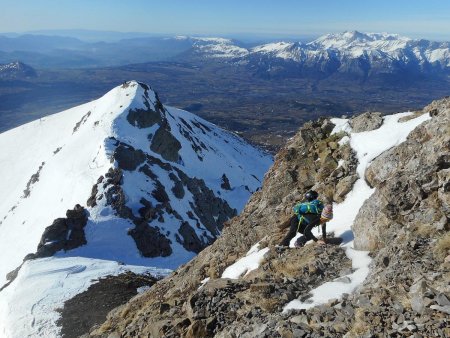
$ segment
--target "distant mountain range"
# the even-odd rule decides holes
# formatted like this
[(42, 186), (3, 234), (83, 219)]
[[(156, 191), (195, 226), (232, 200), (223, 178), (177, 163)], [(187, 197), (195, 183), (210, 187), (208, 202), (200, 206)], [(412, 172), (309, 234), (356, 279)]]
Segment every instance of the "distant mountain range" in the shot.
[(198, 58), (220, 60), (247, 65), (258, 73), (276, 76), (326, 77), (335, 73), (348, 74), (363, 78), (383, 74), (400, 74), (404, 75), (419, 74), (430, 74), (439, 75), (450, 73), (450, 44), (446, 42), (434, 42), (426, 40), (416, 40), (393, 34), (362, 33), (355, 31), (325, 35), (309, 43), (293, 42), (275, 42), (261, 45), (250, 48), (244, 48), (237, 42), (232, 40), (219, 38), (215, 39), (193, 39), (192, 48), (189, 53), (193, 59)]
[[(245, 64), (258, 73), (273, 76), (328, 76), (334, 73), (349, 74), (366, 77), (376, 74), (438, 74), (450, 72), (450, 42), (440, 42), (412, 39), (394, 34), (380, 33), (362, 33), (355, 30), (341, 33), (325, 35), (309, 43), (277, 41), (260, 45), (251, 45), (235, 40), (223, 38), (178, 36), (174, 37), (137, 37), (122, 39), (115, 42), (100, 42), (92, 43), (69, 37), (41, 35), (25, 35), (14, 37), (0, 36), (0, 62), (6, 63), (19, 60), (36, 67), (68, 67), (73, 68), (84, 67), (112, 66), (155, 61), (168, 61), (195, 62), (199, 60), (213, 62), (228, 62)], [(125, 49), (133, 52), (123, 53)]]

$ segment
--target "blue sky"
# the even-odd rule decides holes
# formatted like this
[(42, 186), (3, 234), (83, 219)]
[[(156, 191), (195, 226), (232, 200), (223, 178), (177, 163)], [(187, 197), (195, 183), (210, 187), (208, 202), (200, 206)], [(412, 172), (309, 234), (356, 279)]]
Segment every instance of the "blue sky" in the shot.
[(348, 30), (357, 30), (365, 32), (391, 32), (410, 36), (450, 40), (450, 1), (446, 0), (379, 0), (375, 1), (351, 0), (312, 0), (308, 1), (296, 0), (228, 0), (224, 1), (206, 0), (120, 0), (0, 0), (2, 10), (0, 16), (0, 32), (21, 32), (46, 29), (85, 29), (130, 32), (145, 32), (159, 34), (189, 34), (222, 35), (247, 34), (278, 36), (298, 36), (317, 35)]

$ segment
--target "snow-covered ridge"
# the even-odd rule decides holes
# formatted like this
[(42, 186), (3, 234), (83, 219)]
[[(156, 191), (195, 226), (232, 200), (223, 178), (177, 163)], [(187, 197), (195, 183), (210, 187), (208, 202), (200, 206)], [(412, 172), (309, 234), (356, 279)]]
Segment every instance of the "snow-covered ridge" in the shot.
[(249, 54), (248, 50), (239, 46), (232, 39), (221, 38), (193, 37), (193, 48), (199, 53), (204, 54), (208, 57), (213, 58), (235, 58), (244, 57)]
[[(362, 33), (355, 31), (342, 33), (325, 35), (309, 43), (305, 44), (294, 43), (270, 44), (256, 47), (252, 50), (256, 53), (268, 53), (279, 58), (290, 59), (296, 61), (304, 61), (312, 57), (319, 52), (331, 51), (335, 53), (336, 59), (353, 58), (371, 58), (371, 56), (387, 59), (391, 59), (404, 62), (433, 63), (437, 62), (443, 67), (450, 67), (450, 45), (446, 42), (440, 43), (423, 40), (416, 40), (394, 34), (382, 33)], [(299, 59), (298, 54), (304, 54), (304, 58)]]
[(315, 48), (348, 50), (353, 48), (380, 49), (386, 52), (390, 51), (394, 51), (397, 49), (406, 47), (408, 42), (414, 41), (412, 39), (395, 34), (381, 33), (362, 33), (354, 31), (335, 34), (327, 34), (307, 44), (307, 46)]
[[(54, 336), (57, 331), (53, 320), (58, 315), (53, 313), (46, 317), (27, 308), (35, 300), (46, 310), (50, 303), (34, 298), (26, 303), (20, 302), (27, 281), (35, 282), (45, 299), (59, 302), (54, 308), (61, 306), (63, 301), (86, 289), (94, 278), (125, 270), (167, 272), (192, 258), (200, 250), (220, 235), (223, 223), (242, 209), (250, 195), (260, 187), (263, 176), (272, 162), (272, 157), (251, 146), (240, 138), (186, 111), (162, 105), (156, 93), (147, 85), (132, 81), (115, 88), (97, 100), (32, 122), (0, 134), (0, 245), (2, 252), (0, 259), (0, 287), (6, 283), (6, 274), (20, 266), (24, 257), (30, 253), (35, 253), (45, 229), (58, 223), (53, 221), (66, 218), (66, 211), (78, 204), (86, 208), (87, 221), (83, 229), (86, 242), (78, 247), (57, 251), (52, 259), (38, 257), (34, 260), (25, 262), (16, 279), (0, 293), (0, 337), (17, 337), (15, 324), (25, 327), (20, 333), (35, 332), (30, 323), (40, 323), (42, 331)], [(55, 273), (51, 271), (76, 268), (76, 286), (70, 290), (63, 287), (73, 273)], [(58, 289), (61, 297), (57, 297), (46, 287), (49, 274), (62, 289)], [(52, 246), (56, 240), (46, 240), (42, 247)], [(69, 229), (66, 240), (72, 235)]]
[[(167, 233), (173, 247), (173, 255), (160, 265), (173, 268), (194, 255), (181, 246), (178, 228), (182, 222), (187, 222), (201, 242), (208, 243), (221, 229), (215, 229), (226, 217), (215, 210), (214, 220), (199, 219), (192, 212), (192, 205), (201, 209), (197, 196), (193, 196), (194, 184), (187, 181), (194, 179), (202, 179), (206, 187), (218, 198), (228, 203), (230, 207), (240, 211), (253, 191), (259, 187), (265, 172), (271, 163), (271, 157), (250, 146), (241, 139), (190, 113), (175, 108), (163, 107), (157, 96), (149, 87), (131, 81), (112, 90), (100, 99), (58, 114), (52, 115), (0, 134), (2, 178), (0, 182), (0, 246), (6, 249), (0, 267), (1, 285), (7, 273), (19, 265), (25, 255), (35, 251), (44, 229), (76, 204), (85, 205), (95, 184), (112, 168), (121, 167), (123, 172), (123, 188), (126, 200), (125, 204), (137, 218), (144, 198), (154, 207), (160, 204), (168, 205), (178, 213), (151, 222), (162, 233)], [(108, 226), (108, 221), (116, 222), (114, 212), (99, 191), (97, 198), (101, 199), (89, 210), (92, 227), (99, 227), (99, 222)], [(122, 220), (125, 239), (132, 240), (126, 233), (126, 228), (133, 227), (133, 221)], [(129, 263), (140, 263), (139, 253), (137, 257)], [(163, 196), (154, 197), (156, 188)], [(168, 143), (174, 146), (163, 147)], [(175, 185), (179, 191), (174, 193)], [(145, 162), (145, 156), (150, 156)]]

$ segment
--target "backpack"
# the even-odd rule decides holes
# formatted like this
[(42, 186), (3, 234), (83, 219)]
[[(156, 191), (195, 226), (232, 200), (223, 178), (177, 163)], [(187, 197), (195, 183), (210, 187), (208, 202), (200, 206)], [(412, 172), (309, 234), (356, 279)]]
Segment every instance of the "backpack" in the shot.
[(316, 216), (316, 215), (320, 216), (324, 207), (323, 203), (319, 200), (315, 200), (310, 202), (305, 202), (296, 204), (293, 208), (294, 214), (297, 215), (300, 224), (305, 221), (308, 225), (310, 222), (307, 216), (308, 214), (312, 216)]

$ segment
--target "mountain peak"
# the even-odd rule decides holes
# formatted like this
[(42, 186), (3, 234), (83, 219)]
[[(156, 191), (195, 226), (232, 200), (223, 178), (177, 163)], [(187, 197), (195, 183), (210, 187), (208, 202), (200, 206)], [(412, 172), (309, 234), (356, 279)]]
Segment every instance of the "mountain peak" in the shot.
[(369, 36), (365, 34), (355, 30), (351, 31), (345, 31), (342, 33), (342, 37), (351, 41), (357, 39), (364, 39), (368, 37)]
[(192, 37), (190, 38), (193, 42), (192, 49), (193, 54), (198, 57), (199, 56), (209, 58), (221, 58), (228, 59), (244, 57), (250, 53), (246, 48), (241, 47), (237, 41), (225, 38), (217, 37)]
[(0, 78), (16, 79), (36, 77), (37, 75), (35, 69), (28, 65), (20, 61), (16, 61), (6, 64), (0, 65)]
[[(241, 210), (251, 193), (258, 189), (264, 173), (271, 163), (271, 157), (252, 147), (238, 137), (186, 111), (164, 106), (155, 91), (148, 85), (135, 81), (127, 81), (113, 89), (99, 99), (54, 115), (46, 117), (0, 134), (0, 163), (6, 163), (18, 153), (22, 153), (26, 161), (16, 161), (4, 169), (0, 183), (1, 216), (0, 247), (5, 248), (14, 241), (16, 253), (0, 264), (0, 285), (7, 273), (19, 266), (24, 256), (35, 251), (40, 241), (51, 246), (52, 240), (41, 239), (43, 231), (75, 205), (85, 206), (88, 210), (87, 233), (99, 231), (112, 234), (107, 238), (95, 236), (87, 239), (87, 245), (61, 255), (70, 256), (77, 254), (86, 257), (119, 260), (129, 264), (161, 266), (173, 268), (186, 261), (215, 239), (220, 233), (224, 222)], [(103, 246), (110, 248), (107, 253), (100, 251)], [(127, 246), (127, 251), (121, 250), (121, 245)], [(17, 230), (15, 224), (24, 224)]]
[(350, 48), (354, 46), (364, 46), (369, 47), (372, 42), (388, 40), (397, 40), (401, 38), (397, 35), (390, 34), (384, 33), (363, 33), (356, 31), (347, 31), (340, 33), (327, 34), (319, 38), (308, 44), (311, 46), (325, 48), (335, 48), (337, 49)]

